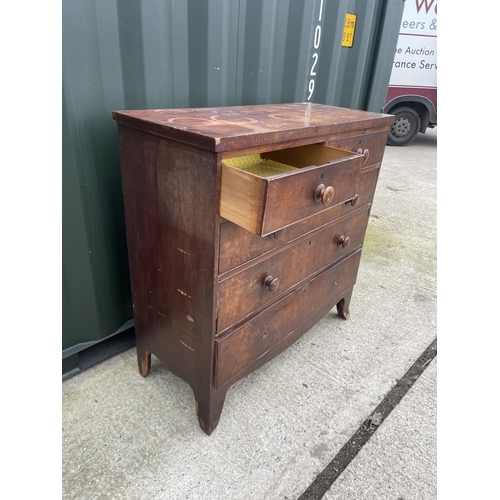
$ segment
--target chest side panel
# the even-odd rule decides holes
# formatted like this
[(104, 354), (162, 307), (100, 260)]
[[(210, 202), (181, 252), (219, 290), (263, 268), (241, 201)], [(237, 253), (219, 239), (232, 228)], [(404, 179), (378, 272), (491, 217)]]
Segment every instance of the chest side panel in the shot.
[(218, 176), (216, 155), (172, 141), (163, 139), (160, 144), (158, 156), (157, 182), (158, 188), (159, 253), (162, 274), (164, 278), (162, 282), (164, 301), (161, 311), (165, 318), (166, 334), (161, 340), (160, 349), (170, 368), (193, 385), (202, 385), (209, 382), (212, 371), (213, 349), (216, 315), (216, 266), (218, 258), (218, 233), (219, 229), (217, 209)]
[(174, 373), (195, 386), (210, 384), (213, 358), (213, 343), (216, 313), (216, 267), (218, 259), (218, 242), (219, 220), (217, 212), (217, 160), (215, 154), (160, 137), (124, 127), (120, 127), (122, 165), (129, 255), (134, 301), (134, 315), (136, 323), (136, 335), (145, 342), (144, 347), (155, 355)]

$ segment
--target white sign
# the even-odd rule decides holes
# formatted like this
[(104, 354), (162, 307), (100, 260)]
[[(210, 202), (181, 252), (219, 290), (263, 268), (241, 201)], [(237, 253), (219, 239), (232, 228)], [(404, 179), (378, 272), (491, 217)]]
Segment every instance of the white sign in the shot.
[(407, 0), (405, 5), (389, 86), (430, 87), (437, 87), (437, 0)]

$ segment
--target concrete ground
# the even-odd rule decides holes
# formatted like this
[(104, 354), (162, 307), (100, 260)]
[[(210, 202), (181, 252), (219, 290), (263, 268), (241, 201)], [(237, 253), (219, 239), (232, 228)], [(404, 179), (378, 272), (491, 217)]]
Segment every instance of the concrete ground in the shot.
[[(436, 337), (436, 178), (437, 128), (420, 135), (412, 145), (402, 148), (387, 147), (376, 192), (348, 321), (341, 320), (334, 310), (281, 355), (230, 388), (218, 428), (208, 438), (197, 424), (192, 391), (186, 383), (172, 375), (153, 355), (151, 374), (144, 380), (138, 373), (134, 348), (63, 382), (62, 481), (64, 499), (109, 499), (297, 500)], [(436, 365), (435, 359), (325, 494), (324, 499), (436, 499)]]
[(324, 500), (371, 500), (375, 499), (422, 500), (437, 499), (436, 471), (437, 465), (436, 435), (437, 419), (436, 397), (437, 387), (437, 362), (435, 358), (400, 403), (386, 419), (367, 444), (361, 450), (330, 489), (323, 497)]

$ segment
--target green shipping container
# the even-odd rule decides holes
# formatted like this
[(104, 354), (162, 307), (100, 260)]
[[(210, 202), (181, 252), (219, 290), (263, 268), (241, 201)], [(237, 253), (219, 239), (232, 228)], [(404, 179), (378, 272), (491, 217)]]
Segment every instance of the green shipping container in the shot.
[[(404, 4), (401, 0), (62, 0), (63, 138), (63, 373), (84, 368), (90, 362), (84, 356), (100, 347), (101, 353), (92, 359), (100, 359), (133, 344), (133, 311), (128, 267), (116, 125), (111, 118), (111, 110), (158, 108), (199, 107), (308, 101), (380, 112), (385, 101)], [(112, 347), (108, 339), (117, 339), (120, 332), (128, 338)]]

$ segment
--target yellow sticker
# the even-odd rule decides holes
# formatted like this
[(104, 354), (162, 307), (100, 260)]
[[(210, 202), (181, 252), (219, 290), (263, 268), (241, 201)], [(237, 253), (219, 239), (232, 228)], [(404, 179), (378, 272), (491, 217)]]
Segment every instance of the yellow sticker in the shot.
[(342, 42), (342, 47), (352, 47), (354, 38), (355, 28), (357, 15), (348, 13), (346, 15), (344, 28)]

